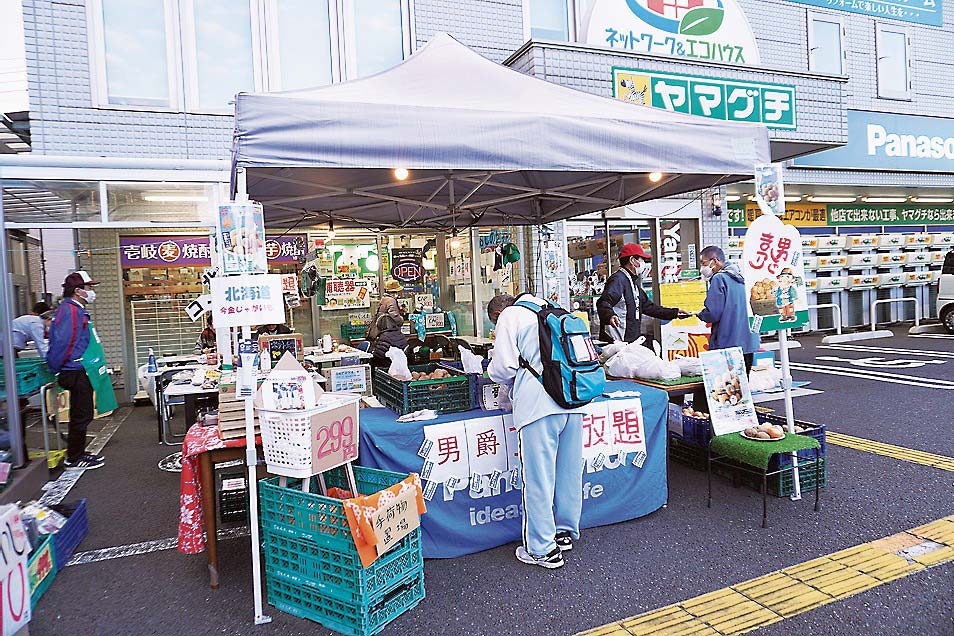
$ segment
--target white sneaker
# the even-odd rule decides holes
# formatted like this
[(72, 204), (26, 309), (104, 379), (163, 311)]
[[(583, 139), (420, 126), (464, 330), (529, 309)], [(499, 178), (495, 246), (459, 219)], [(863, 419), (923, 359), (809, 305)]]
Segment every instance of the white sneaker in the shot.
[(545, 556), (539, 557), (532, 555), (522, 545), (517, 547), (515, 554), (516, 558), (520, 561), (527, 564), (540, 566), (549, 569), (556, 569), (562, 567), (565, 562), (561, 551), (559, 547), (555, 548)]

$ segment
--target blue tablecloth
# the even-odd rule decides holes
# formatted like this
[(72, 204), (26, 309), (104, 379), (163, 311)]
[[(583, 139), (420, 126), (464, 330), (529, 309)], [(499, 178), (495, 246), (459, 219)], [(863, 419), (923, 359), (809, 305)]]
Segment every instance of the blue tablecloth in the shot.
[[(647, 515), (665, 504), (668, 497), (666, 474), (666, 448), (668, 397), (664, 391), (636, 385), (627, 381), (608, 382), (607, 392), (639, 390), (646, 448), (645, 461), (634, 452), (588, 460), (584, 474), (582, 527), (586, 528), (615, 523)], [(423, 551), (426, 558), (449, 558), (480, 551), (520, 539), (521, 507), (519, 484), (508, 481), (506, 472), (499, 475), (495, 472), (493, 477), (483, 477), (482, 486), (472, 490), (468, 484), (474, 480), (450, 478), (451, 487), (443, 485), (434, 489), (427, 504), (428, 512), (422, 518)], [(394, 412), (384, 408), (361, 410), (359, 463), (365, 466), (403, 473), (427, 473), (425, 427), (446, 424), (451, 426), (433, 430), (453, 430), (464, 426), (465, 421), (488, 417), (501, 417), (501, 412), (473, 411), (447, 415), (423, 422), (398, 423)], [(498, 448), (487, 444), (498, 440), (477, 439), (471, 434), (467, 447), (444, 445), (442, 457), (470, 459), (470, 469), (480, 473), (473, 465), (486, 460), (480, 452)], [(446, 483), (432, 465), (431, 481)], [(584, 441), (595, 433), (585, 428)], [(513, 451), (500, 440), (499, 447)]]

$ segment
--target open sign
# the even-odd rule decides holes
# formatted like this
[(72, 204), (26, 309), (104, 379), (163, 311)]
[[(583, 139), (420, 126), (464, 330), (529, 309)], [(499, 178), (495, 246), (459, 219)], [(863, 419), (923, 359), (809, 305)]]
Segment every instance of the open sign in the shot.
[(400, 282), (405, 284), (412, 283), (410, 284), (418, 283), (423, 279), (424, 271), (422, 262), (423, 256), (421, 249), (405, 248), (392, 249), (391, 256), (392, 256), (391, 277)]
[(392, 269), (392, 277), (402, 282), (412, 282), (418, 280), (422, 274), (422, 267), (416, 263), (410, 262), (403, 262), (395, 265)]

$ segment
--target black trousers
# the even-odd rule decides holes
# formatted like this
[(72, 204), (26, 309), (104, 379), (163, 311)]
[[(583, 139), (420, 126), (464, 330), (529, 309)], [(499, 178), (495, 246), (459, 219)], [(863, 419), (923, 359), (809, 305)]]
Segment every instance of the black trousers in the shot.
[(85, 370), (65, 370), (60, 372), (58, 380), (59, 385), (70, 392), (70, 416), (68, 428), (67, 455), (67, 461), (75, 461), (85, 452), (86, 444), (86, 431), (94, 415), (94, 392)]
[[(698, 388), (694, 390), (692, 398), (693, 406), (694, 410), (708, 413), (709, 411), (706, 392), (704, 388)], [(748, 376), (753, 365), (754, 353), (743, 353), (746, 375)]]

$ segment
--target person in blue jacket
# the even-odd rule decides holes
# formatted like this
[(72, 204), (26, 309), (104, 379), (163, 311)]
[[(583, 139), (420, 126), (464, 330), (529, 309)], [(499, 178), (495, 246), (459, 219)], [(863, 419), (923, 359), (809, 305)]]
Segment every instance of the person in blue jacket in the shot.
[[(738, 347), (742, 348), (747, 373), (751, 370), (754, 354), (760, 347), (759, 334), (749, 329), (748, 310), (744, 279), (741, 271), (735, 263), (727, 262), (723, 250), (716, 246), (707, 246), (699, 253), (700, 272), (709, 282), (703, 310), (698, 313), (699, 319), (712, 325), (709, 343), (710, 350)], [(706, 404), (705, 390), (697, 390), (692, 397), (695, 410), (702, 410), (700, 406)]]
[[(642, 288), (641, 279), (651, 271), (650, 256), (640, 245), (631, 243), (623, 245), (619, 257), (620, 269), (613, 273), (607, 281), (603, 292), (597, 300), (596, 306), (600, 322), (599, 338), (603, 341), (610, 342), (618, 341), (635, 342), (641, 335), (641, 318), (643, 314), (664, 320), (689, 317), (688, 313), (678, 308), (669, 308), (654, 304)], [(651, 348), (652, 335), (648, 335), (644, 345)]]
[(65, 466), (71, 468), (96, 469), (104, 464), (104, 457), (86, 452), (86, 431), (94, 416), (94, 389), (81, 360), (90, 344), (90, 314), (85, 307), (95, 299), (95, 292), (92, 287), (98, 284), (84, 270), (68, 274), (63, 285), (63, 299), (57, 308), (49, 329), (48, 350), (46, 360), (51, 371), (58, 374), (58, 385), (70, 392), (69, 405), (70, 409)]

